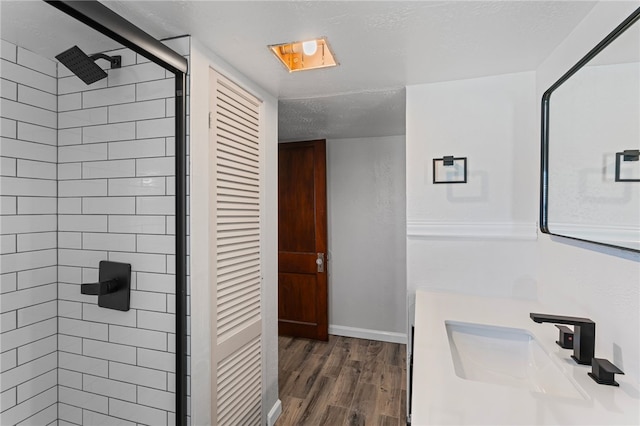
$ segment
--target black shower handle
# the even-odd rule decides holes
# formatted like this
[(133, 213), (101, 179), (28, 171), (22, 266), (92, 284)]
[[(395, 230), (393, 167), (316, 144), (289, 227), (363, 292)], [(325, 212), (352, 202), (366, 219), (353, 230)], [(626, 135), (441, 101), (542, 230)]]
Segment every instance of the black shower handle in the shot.
[(119, 280), (115, 279), (111, 280), (103, 281), (96, 283), (81, 284), (81, 294), (94, 295), (101, 295), (113, 293), (119, 289)]

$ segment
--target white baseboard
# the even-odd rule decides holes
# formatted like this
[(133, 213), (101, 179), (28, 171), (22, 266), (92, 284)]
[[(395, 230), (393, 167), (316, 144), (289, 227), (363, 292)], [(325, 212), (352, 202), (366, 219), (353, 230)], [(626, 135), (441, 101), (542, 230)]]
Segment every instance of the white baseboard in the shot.
[(537, 240), (537, 227), (536, 223), (500, 222), (453, 222), (437, 221), (407, 220), (407, 237), (412, 238), (444, 240), (475, 239), (485, 240), (486, 239), (509, 240)]
[(334, 325), (329, 325), (329, 334), (341, 336), (358, 338), (404, 344), (407, 344), (407, 335), (403, 333), (391, 332), (376, 330), (351, 327)]
[(282, 412), (282, 406), (281, 401), (279, 398), (269, 411), (267, 418), (267, 426), (274, 426), (275, 424)]

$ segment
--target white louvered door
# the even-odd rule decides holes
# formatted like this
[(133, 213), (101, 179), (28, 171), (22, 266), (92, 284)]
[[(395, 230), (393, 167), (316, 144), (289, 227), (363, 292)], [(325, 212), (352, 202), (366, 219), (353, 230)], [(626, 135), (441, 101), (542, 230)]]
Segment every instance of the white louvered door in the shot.
[(233, 82), (210, 69), (210, 124), (209, 143), (216, 147), (211, 147), (215, 195), (213, 199), (215, 216), (212, 231), (216, 246), (212, 250), (212, 261), (215, 265), (215, 281), (212, 285), (215, 302), (213, 346), (216, 376), (212, 380), (213, 404), (216, 404), (216, 424), (220, 426), (231, 425), (259, 425), (261, 421), (262, 360), (261, 339), (262, 328), (261, 313), (261, 226), (262, 164), (260, 101)]

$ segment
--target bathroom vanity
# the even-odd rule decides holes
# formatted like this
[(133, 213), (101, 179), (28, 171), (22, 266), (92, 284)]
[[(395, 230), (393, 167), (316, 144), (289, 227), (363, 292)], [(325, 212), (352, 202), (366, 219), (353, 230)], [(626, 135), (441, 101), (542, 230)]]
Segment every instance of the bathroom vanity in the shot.
[[(619, 387), (599, 385), (588, 376), (591, 366), (577, 364), (571, 357), (573, 351), (557, 346), (558, 329), (551, 324), (537, 324), (530, 319), (529, 312), (549, 312), (545, 307), (535, 302), (418, 290), (416, 294), (411, 410), (411, 425), (548, 425), (578, 425), (599, 424), (606, 425), (640, 425), (640, 389), (630, 376), (616, 376)], [(602, 356), (596, 343), (596, 357)], [(575, 312), (561, 312), (557, 314), (572, 314)]]

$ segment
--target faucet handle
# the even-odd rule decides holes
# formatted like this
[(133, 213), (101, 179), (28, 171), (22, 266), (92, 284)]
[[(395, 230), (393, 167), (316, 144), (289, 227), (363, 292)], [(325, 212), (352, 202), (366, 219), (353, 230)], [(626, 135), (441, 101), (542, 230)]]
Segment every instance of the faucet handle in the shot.
[(614, 379), (614, 374), (625, 374), (619, 368), (606, 359), (598, 358), (592, 358), (592, 371), (587, 374), (595, 381), (600, 384), (607, 385), (616, 386), (620, 386)]
[(573, 349), (574, 345), (574, 333), (571, 329), (564, 325), (559, 325), (555, 325), (559, 330), (559, 338), (556, 342), (559, 346), (565, 349)]

